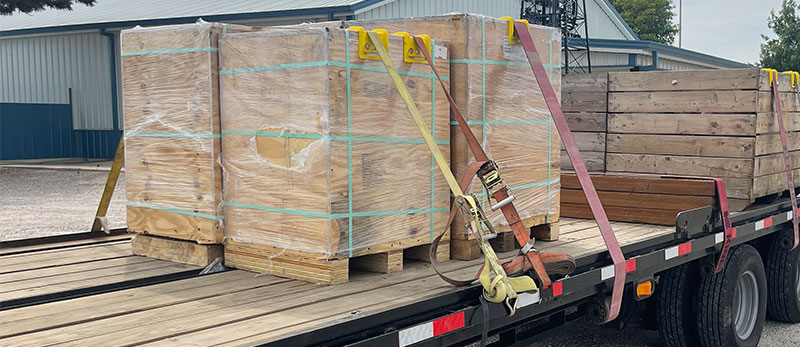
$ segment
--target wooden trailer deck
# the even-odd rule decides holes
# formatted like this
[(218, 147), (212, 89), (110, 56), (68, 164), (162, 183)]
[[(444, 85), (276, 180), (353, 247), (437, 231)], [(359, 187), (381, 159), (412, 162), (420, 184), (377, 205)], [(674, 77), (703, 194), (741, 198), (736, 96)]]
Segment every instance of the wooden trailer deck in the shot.
[[(410, 304), (455, 289), (436, 276), (428, 263), (407, 260), (403, 271), (388, 275), (354, 271), (349, 283), (332, 286), (320, 286), (298, 281), (234, 270), (153, 284), (147, 284), (149, 279), (195, 271), (199, 274), (200, 268), (132, 256), (128, 239), (113, 240), (89, 245), (80, 241), (53, 246), (25, 247), (22, 253), (10, 249), (0, 250), (0, 345), (16, 346), (62, 344), (73, 345), (252, 345), (362, 317)], [(536, 243), (542, 251), (569, 252), (580, 261), (604, 251), (605, 246), (593, 220), (565, 219), (561, 221), (560, 241)], [(611, 222), (622, 246), (667, 237), (674, 232), (674, 227), (642, 224)], [(473, 275), (483, 259), (469, 261), (451, 261), (441, 264), (447, 275), (463, 278)], [(50, 295), (48, 302), (31, 304), (11, 309), (7, 303), (44, 294)], [(69, 293), (71, 298), (58, 298), (59, 293)], [(116, 289), (119, 282), (127, 285)], [(511, 252), (500, 257), (514, 256)]]

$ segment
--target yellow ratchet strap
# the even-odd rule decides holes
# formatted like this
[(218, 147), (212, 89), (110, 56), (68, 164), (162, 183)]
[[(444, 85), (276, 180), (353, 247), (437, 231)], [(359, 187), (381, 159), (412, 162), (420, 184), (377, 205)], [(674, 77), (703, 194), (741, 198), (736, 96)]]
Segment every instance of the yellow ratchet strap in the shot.
[[(525, 276), (509, 278), (502, 266), (496, 254), (486, 239), (483, 228), (485, 224), (491, 231), (492, 227), (486, 218), (480, 206), (473, 195), (465, 195), (451, 171), (446, 160), (436, 144), (420, 113), (383, 45), (375, 44), (377, 52), (405, 103), (424, 140), (457, 200), (463, 212), (472, 217), (471, 227), (477, 234), (477, 240), (485, 258), (485, 263), (480, 275), (479, 280), (483, 287), (485, 300), (496, 303), (505, 302), (512, 315), (516, 307), (517, 292), (522, 292), (539, 290), (531, 277)], [(380, 38), (376, 32), (368, 31), (371, 42), (380, 42)], [(493, 278), (491, 271), (495, 272)]]

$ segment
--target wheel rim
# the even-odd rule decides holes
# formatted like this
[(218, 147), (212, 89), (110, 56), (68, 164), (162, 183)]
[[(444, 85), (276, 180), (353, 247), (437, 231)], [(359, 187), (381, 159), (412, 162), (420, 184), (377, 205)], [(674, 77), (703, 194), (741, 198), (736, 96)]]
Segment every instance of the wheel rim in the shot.
[(754, 272), (748, 270), (740, 276), (734, 295), (734, 305), (736, 312), (734, 322), (737, 336), (742, 340), (746, 340), (751, 334), (755, 326), (757, 318), (759, 303), (759, 290)]

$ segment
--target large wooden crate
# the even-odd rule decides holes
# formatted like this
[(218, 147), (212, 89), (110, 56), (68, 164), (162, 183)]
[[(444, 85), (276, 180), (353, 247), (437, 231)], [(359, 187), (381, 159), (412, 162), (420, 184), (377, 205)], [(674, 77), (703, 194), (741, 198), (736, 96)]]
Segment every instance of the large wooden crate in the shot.
[[(605, 171), (606, 132), (607, 114), (607, 88), (608, 77), (607, 73), (584, 74), (576, 73), (570, 73), (562, 76), (562, 108), (569, 127), (575, 140), (587, 170), (599, 172)], [(562, 148), (561, 155), (561, 167), (565, 170), (572, 170), (573, 166), (568, 157), (566, 151)]]
[[(768, 73), (759, 69), (744, 69), (663, 72), (609, 73), (609, 110), (606, 166), (609, 172), (646, 173), (712, 176), (725, 179), (728, 197), (734, 209), (742, 209), (758, 198), (782, 192), (787, 189), (787, 185), (779, 132), (774, 111), (773, 96)], [(778, 80), (793, 169), (800, 168), (800, 101), (797, 86), (792, 87), (788, 74), (781, 74)], [(795, 185), (800, 181), (800, 175), (795, 174)]]
[[(122, 30), (121, 37), (122, 73), (128, 226), (130, 231), (204, 243), (220, 243), (223, 239), (221, 205), (222, 199), (222, 172), (219, 164), (220, 148), (220, 136), (217, 63), (217, 40), (223, 29), (223, 24), (199, 23), (194, 24)], [(224, 25), (225, 30), (238, 31), (252, 30), (244, 26)]]
[[(560, 137), (551, 120), (548, 110), (521, 46), (508, 44), (508, 22), (500, 19), (475, 15), (458, 14), (441, 16), (388, 20), (344, 22), (343, 26), (361, 26), (371, 29), (385, 28), (390, 32), (404, 31), (413, 34), (427, 34), (436, 39), (450, 42), (450, 89), (460, 110), (488, 154), (499, 163), (501, 171), (517, 198), (514, 203), (526, 227), (557, 222), (559, 217)], [(561, 45), (561, 35), (557, 29), (531, 25), (530, 32), (557, 94), (561, 96)], [(473, 235), (467, 233), (464, 219), (459, 215), (451, 226), (452, 248), (451, 256), (458, 259), (471, 259), (479, 256)], [(451, 123), (451, 165), (454, 173), (460, 178), (474, 158), (461, 131), (453, 119)], [(511, 231), (501, 211), (493, 212), (485, 205), (491, 221), (501, 232)], [(476, 178), (470, 187), (477, 192), (481, 187)]]
[[(226, 246), (226, 265), (318, 282), (335, 283), (346, 281), (348, 265), (387, 272), (402, 269), (403, 249), (431, 243), (435, 232), (443, 229), (448, 218), (450, 195), (445, 181), (381, 61), (359, 58), (357, 32), (323, 28), (269, 29), (255, 33), (224, 35), (220, 42), (221, 70), (220, 74), (222, 119)], [(450, 154), (449, 106), (443, 92), (426, 64), (403, 62), (403, 40), (396, 36), (389, 36), (389, 53), (444, 155)], [(446, 43), (434, 42), (436, 61), (444, 78), (450, 76)], [(427, 258), (427, 251), (413, 250), (417, 258)], [(443, 247), (439, 260), (448, 259), (448, 247)], [(366, 258), (349, 259), (365, 255), (374, 255)]]

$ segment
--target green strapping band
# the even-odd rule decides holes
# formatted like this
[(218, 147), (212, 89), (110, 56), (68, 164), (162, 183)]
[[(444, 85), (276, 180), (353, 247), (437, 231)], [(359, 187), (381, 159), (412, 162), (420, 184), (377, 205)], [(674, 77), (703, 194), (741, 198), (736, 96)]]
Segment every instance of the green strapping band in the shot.
[(178, 138), (219, 138), (222, 136), (219, 134), (213, 134), (191, 133), (148, 133), (128, 132), (130, 133), (125, 133), (124, 137), (155, 137)]
[[(508, 61), (485, 60), (473, 59), (450, 59), (450, 64), (478, 64), (495, 65), (518, 66), (530, 66), (528, 62)], [(548, 64), (543, 64), (544, 66), (549, 68), (552, 67), (560, 67), (560, 65)]]
[[(554, 122), (551, 120), (491, 120), (487, 121), (467, 121), (468, 125), (507, 125), (530, 124), (551, 124)], [(451, 121), (449, 125), (458, 125), (458, 121)]]
[(352, 167), (352, 141), (350, 137), (352, 136), (351, 129), (351, 75), (350, 52), (350, 46), (349, 41), (350, 33), (348, 30), (345, 40), (346, 62), (346, 96), (347, 118), (347, 133), (348, 171), (348, 251), (349, 257), (353, 257), (353, 219), (352, 215), (353, 209), (353, 190)]
[(485, 17), (482, 17), (482, 58), (481, 62), (482, 70), (482, 122), (481, 126), (482, 132), (482, 141), (481, 145), (485, 151), (487, 143), (485, 126), (486, 118), (486, 40), (485, 21)]
[(312, 218), (331, 219), (338, 219), (347, 218), (349, 219), (363, 217), (401, 215), (418, 214), (438, 212), (449, 212), (448, 208), (428, 209), (417, 209), (401, 210), (381, 211), (359, 212), (334, 214), (319, 212), (290, 209), (267, 206), (232, 202), (228, 201), (224, 201), (222, 205), (227, 206), (272, 212), (289, 214)]
[[(292, 138), (315, 139), (324, 139), (342, 141), (374, 142), (387, 143), (401, 143), (424, 144), (424, 140), (420, 139), (394, 138), (370, 137), (346, 136), (342, 136), (315, 134), (287, 133), (258, 131), (233, 130), (228, 129), (222, 130), (222, 134), (246, 135), (251, 136), (262, 136), (275, 137)], [(446, 145), (450, 144), (449, 140), (437, 140), (436, 144)]]
[[(346, 67), (347, 64), (352, 68), (362, 70), (377, 72), (388, 72), (385, 67), (378, 67), (355, 64), (335, 62), (332, 61), (328, 63), (330, 66), (341, 67)], [(433, 74), (414, 72), (410, 71), (398, 70), (398, 73), (401, 75), (434, 79), (434, 81), (437, 77)], [(449, 76), (443, 76), (442, 79), (449, 81)]]
[(134, 201), (127, 201), (127, 206), (146, 208), (163, 211), (204, 218), (215, 220), (219, 220), (223, 219), (223, 216), (217, 216), (189, 211), (173, 208), (152, 204), (136, 202)]
[[(432, 92), (431, 93), (431, 134), (434, 139), (436, 135), (435, 130), (435, 114), (436, 96), (435, 91), (437, 82), (432, 78), (431, 83)], [(435, 209), (435, 160), (433, 155), (431, 155), (431, 184), (430, 205), (431, 209)], [(432, 243), (435, 238), (434, 231), (434, 214), (430, 213), (430, 242)], [(431, 51), (435, 53), (435, 40), (431, 40)], [(432, 61), (434, 68), (435, 66), (435, 57)]]
[[(223, 70), (218, 73), (221, 75), (227, 75), (247, 73), (267, 71), (299, 69), (304, 68), (324, 66), (331, 66), (345, 68), (350, 68), (368, 71), (381, 72), (388, 72), (384, 67), (376, 67), (349, 63), (349, 58), (346, 58), (347, 62), (344, 63), (332, 61), (319, 61), (296, 63), (281, 64), (268, 66)], [(425, 78), (436, 79), (435, 75), (431, 74), (408, 71), (397, 71), (402, 75)], [(443, 76), (443, 80), (449, 80), (449, 76)]]
[(186, 53), (201, 52), (215, 52), (219, 49), (215, 47), (199, 47), (197, 48), (171, 49), (159, 50), (146, 51), (132, 52), (122, 52), (121, 56), (125, 57), (126, 56), (155, 55), (170, 54)]

